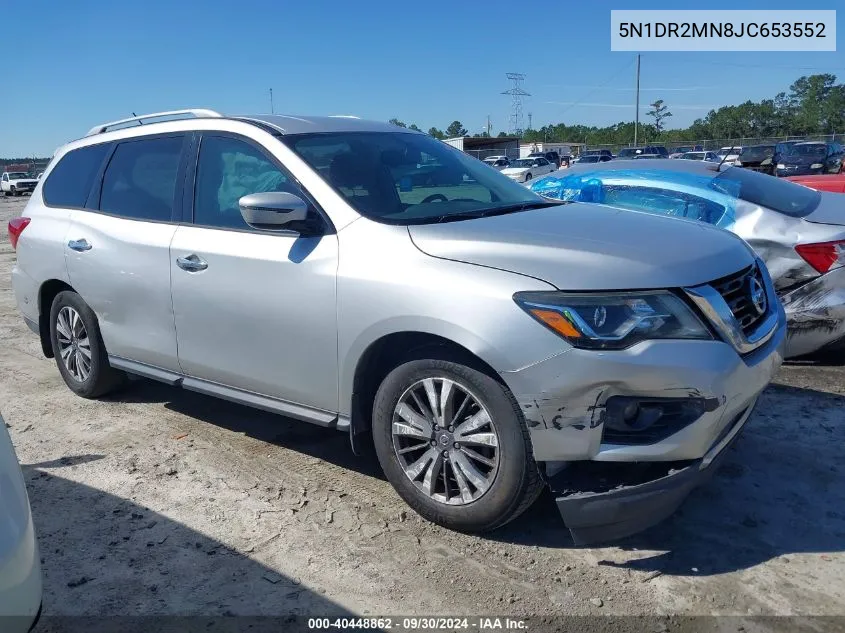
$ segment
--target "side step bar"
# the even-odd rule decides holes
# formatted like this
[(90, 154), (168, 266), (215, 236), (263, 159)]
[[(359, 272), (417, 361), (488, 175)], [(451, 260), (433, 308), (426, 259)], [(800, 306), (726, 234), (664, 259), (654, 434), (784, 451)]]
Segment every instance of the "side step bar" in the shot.
[(229, 401), (315, 424), (327, 428), (331, 428), (346, 432), (350, 424), (349, 418), (345, 416), (340, 417), (334, 413), (243, 390), (196, 378), (185, 376), (181, 374), (117, 356), (109, 355), (109, 362), (112, 367), (133, 374), (158, 381), (173, 386), (178, 386), (188, 390), (224, 399)]

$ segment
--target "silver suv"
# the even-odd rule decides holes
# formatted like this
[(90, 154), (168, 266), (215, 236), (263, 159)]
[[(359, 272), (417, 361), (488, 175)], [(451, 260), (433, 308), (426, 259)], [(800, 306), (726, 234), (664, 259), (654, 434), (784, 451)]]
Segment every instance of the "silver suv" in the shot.
[(548, 483), (566, 523), (578, 542), (612, 539), (649, 526), (671, 513), (738, 433), (781, 361), (786, 324), (765, 267), (739, 237), (703, 224), (618, 209), (549, 201), (428, 135), (351, 117), (225, 116), (204, 109), (146, 116), (102, 125), (57, 152), (21, 217), (10, 221), (9, 233), (18, 255), (12, 279), (19, 308), (72, 391), (86, 398), (101, 396), (135, 374), (349, 433), (354, 450), (372, 441), (385, 474), (402, 498), (423, 517), (456, 530), (481, 531), (504, 525), (528, 507)]

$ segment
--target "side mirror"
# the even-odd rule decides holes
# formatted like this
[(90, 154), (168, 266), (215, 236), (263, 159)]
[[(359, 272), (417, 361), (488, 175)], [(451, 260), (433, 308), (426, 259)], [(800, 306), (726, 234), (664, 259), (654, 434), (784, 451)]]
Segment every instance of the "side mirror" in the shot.
[(268, 230), (277, 230), (284, 229), (289, 225), (304, 222), (308, 215), (308, 206), (306, 202), (296, 195), (286, 192), (264, 192), (246, 195), (239, 199), (239, 209), (244, 220), (247, 224), (256, 228)]

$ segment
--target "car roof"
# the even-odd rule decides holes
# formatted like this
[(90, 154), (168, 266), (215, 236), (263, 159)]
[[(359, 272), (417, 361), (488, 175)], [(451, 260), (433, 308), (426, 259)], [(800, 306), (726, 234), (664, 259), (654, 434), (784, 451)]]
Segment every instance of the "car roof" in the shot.
[(823, 141), (804, 141), (796, 143), (796, 145), (826, 145), (827, 143)]

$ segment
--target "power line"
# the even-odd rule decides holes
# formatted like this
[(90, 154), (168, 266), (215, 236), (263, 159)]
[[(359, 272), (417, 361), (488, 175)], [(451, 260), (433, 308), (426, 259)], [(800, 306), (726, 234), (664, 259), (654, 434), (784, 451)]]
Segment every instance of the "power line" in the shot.
[(571, 109), (578, 106), (619, 76), (624, 71), (628, 70), (634, 61), (633, 57), (629, 62), (612, 75), (604, 82), (595, 87), (595, 89), (589, 92), (557, 114), (559, 116)]

